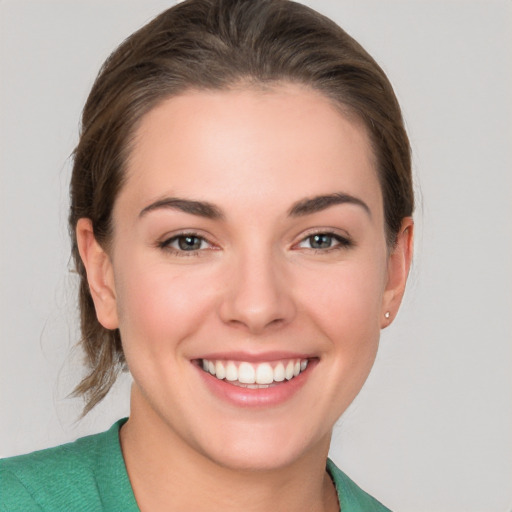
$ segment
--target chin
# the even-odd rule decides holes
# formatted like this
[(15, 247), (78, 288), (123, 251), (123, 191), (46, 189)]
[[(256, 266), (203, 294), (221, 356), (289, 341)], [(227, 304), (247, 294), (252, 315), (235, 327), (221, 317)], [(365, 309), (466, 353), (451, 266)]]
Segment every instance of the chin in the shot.
[(222, 431), (222, 438), (210, 439), (205, 450), (205, 444), (200, 451), (214, 463), (225, 468), (238, 471), (268, 471), (279, 470), (291, 466), (303, 458), (307, 458), (309, 453), (317, 453), (320, 449), (327, 457), (331, 434), (331, 429), (323, 433), (311, 431), (311, 427), (297, 423), (293, 427), (288, 421), (288, 425), (264, 425), (256, 423), (245, 428), (234, 425), (230, 428), (225, 425), (221, 427)]

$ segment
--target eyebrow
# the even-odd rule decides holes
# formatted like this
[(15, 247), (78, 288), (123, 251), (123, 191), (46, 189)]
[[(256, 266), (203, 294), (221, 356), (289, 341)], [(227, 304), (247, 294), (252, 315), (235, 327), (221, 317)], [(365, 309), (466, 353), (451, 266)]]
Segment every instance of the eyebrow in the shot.
[(342, 204), (353, 204), (362, 207), (365, 212), (371, 217), (371, 213), (370, 209), (366, 203), (360, 199), (351, 195), (344, 193), (333, 193), (335, 194), (321, 195), (304, 199), (297, 202), (291, 207), (288, 214), (292, 217), (298, 217), (307, 215), (322, 211), (332, 206)]
[(212, 204), (207, 202), (168, 197), (158, 200), (143, 208), (139, 214), (139, 218), (152, 211), (159, 209), (173, 209), (182, 211), (194, 215), (211, 219), (221, 219), (224, 217), (219, 208)]
[[(289, 217), (298, 217), (320, 212), (332, 206), (342, 204), (353, 204), (361, 207), (371, 217), (371, 211), (365, 202), (358, 198), (345, 193), (333, 193), (335, 194), (321, 195), (300, 200), (293, 205), (288, 212)], [(190, 200), (172, 197), (166, 197), (158, 200), (150, 204), (141, 210), (138, 217), (143, 217), (149, 212), (160, 209), (170, 209), (179, 210), (194, 215), (214, 220), (224, 219), (224, 215), (218, 207), (211, 203), (202, 201)]]

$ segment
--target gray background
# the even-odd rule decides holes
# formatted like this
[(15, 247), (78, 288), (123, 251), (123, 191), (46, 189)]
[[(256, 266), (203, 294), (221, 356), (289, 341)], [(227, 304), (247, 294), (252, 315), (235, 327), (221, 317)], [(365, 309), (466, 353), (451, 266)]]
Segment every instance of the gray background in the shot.
[[(395, 324), (384, 332), (378, 360), (366, 387), (335, 429), (332, 450), (333, 459), (362, 486), (398, 512), (489, 512), (512, 511), (512, 94), (512, 1), (317, 0), (307, 3), (333, 18), (369, 50), (390, 76), (402, 104), (413, 147), (418, 197), (416, 255), (405, 303)], [(66, 219), (70, 155), (77, 140), (79, 114), (100, 64), (120, 41), (171, 3), (158, 0), (44, 0), (0, 1), (0, 351), (0, 455), (6, 456), (53, 445), (108, 428), (115, 419), (127, 414), (129, 377), (125, 375), (109, 398), (84, 420), (78, 422), (81, 400), (66, 398), (81, 376), (79, 352), (72, 348), (77, 338), (74, 276), (69, 271)]]

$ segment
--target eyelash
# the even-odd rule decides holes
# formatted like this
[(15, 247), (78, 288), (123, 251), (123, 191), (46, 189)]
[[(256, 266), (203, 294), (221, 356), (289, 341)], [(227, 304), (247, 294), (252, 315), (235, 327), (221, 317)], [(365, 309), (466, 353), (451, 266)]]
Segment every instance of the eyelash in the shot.
[[(212, 248), (213, 244), (204, 237), (195, 232), (183, 232), (158, 243), (158, 247), (163, 250), (170, 252), (174, 255), (181, 257), (197, 256), (204, 251)], [(329, 231), (316, 231), (308, 234), (292, 247), (295, 248), (302, 248), (317, 254), (324, 254), (339, 250), (352, 248), (354, 245), (353, 241), (348, 238)], [(310, 245), (314, 237), (325, 237), (330, 239), (331, 243), (335, 242), (335, 244), (325, 248), (305, 247), (300, 245), (309, 241)], [(200, 244), (199, 248), (191, 250), (180, 248), (172, 247), (172, 243), (177, 243), (188, 238), (198, 240)], [(202, 247), (203, 244), (207, 244), (209, 247)]]
[[(204, 243), (208, 244), (211, 250), (212, 244), (205, 237), (198, 234), (194, 232), (184, 232), (173, 236), (163, 241), (158, 243), (158, 247), (163, 250), (170, 252), (174, 255), (181, 257), (197, 256), (200, 253), (208, 248), (200, 248)], [(184, 250), (186, 249), (172, 247), (172, 244), (176, 242), (179, 243), (180, 239), (186, 239), (189, 238), (193, 238), (198, 239), (200, 243), (200, 247), (198, 249), (190, 250)]]
[(318, 231), (310, 233), (299, 242), (296, 246), (297, 247), (301, 248), (301, 244), (302, 244), (308, 241), (311, 242), (314, 237), (326, 237), (332, 240), (330, 241), (336, 244), (326, 248), (302, 247), (303, 248), (312, 251), (316, 254), (323, 254), (338, 250), (347, 249), (354, 247), (354, 243), (351, 239), (329, 231)]

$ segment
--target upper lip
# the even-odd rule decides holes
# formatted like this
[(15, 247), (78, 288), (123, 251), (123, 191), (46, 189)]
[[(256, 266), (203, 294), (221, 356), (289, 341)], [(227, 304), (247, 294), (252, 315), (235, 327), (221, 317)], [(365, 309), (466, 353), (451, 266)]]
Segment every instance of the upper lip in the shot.
[(222, 352), (206, 353), (192, 359), (221, 360), (226, 360), (250, 362), (256, 363), (261, 362), (269, 362), (290, 359), (310, 359), (316, 357), (311, 354), (287, 351), (271, 351), (255, 353), (255, 352), (232, 351), (228, 352)]

